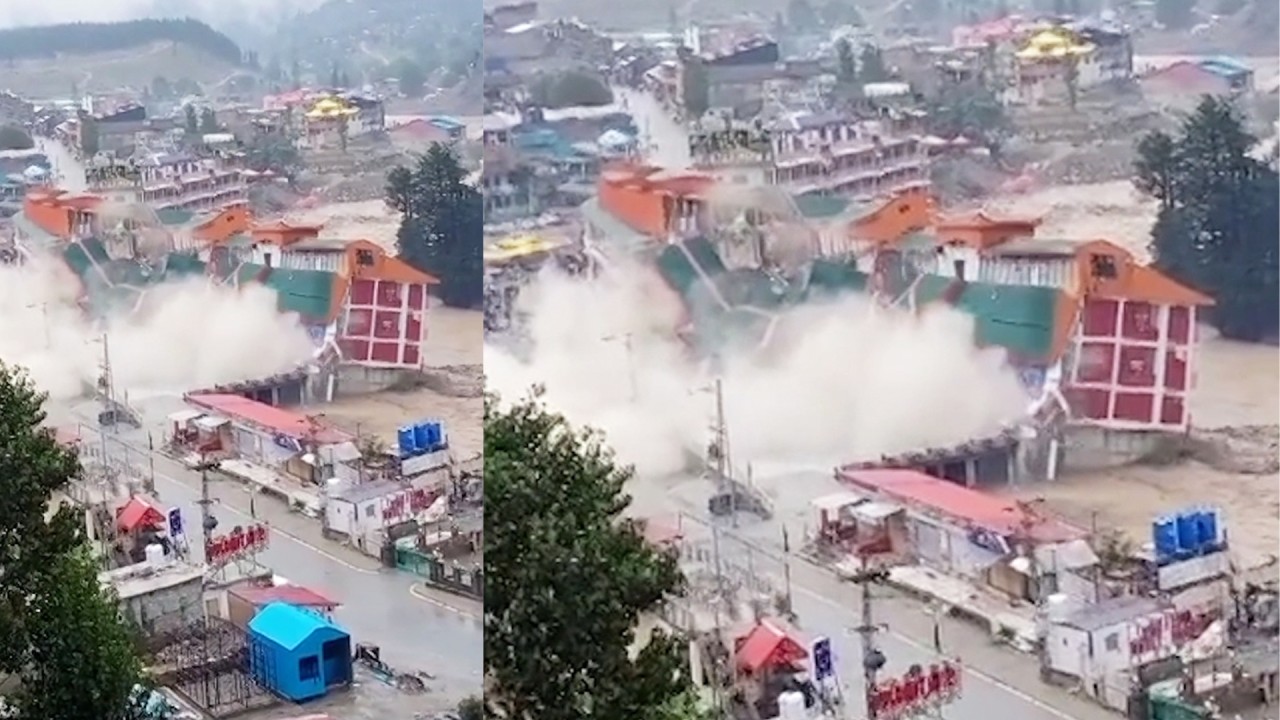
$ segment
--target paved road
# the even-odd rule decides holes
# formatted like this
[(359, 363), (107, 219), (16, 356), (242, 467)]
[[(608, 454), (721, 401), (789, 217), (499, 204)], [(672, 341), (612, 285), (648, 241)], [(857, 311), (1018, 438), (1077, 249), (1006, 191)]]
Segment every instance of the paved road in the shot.
[[(1115, 716), (1100, 707), (1040, 682), (1037, 662), (1032, 656), (995, 645), (988, 636), (968, 622), (943, 617), (939, 622), (944, 653), (961, 657), (964, 664), (962, 696), (944, 711), (945, 720), (983, 720), (1013, 718), (1020, 720), (1113, 720)], [(785, 523), (792, 542), (801, 543), (809, 498), (832, 491), (830, 475), (819, 471), (778, 473), (759, 467), (754, 479), (776, 499), (775, 519), (767, 522), (743, 516), (735, 529), (722, 523), (721, 554), (729, 575), (765, 578), (775, 591), (785, 587), (781, 529)], [(853, 629), (861, 624), (861, 589), (840, 580), (832, 572), (795, 557), (790, 564), (792, 596), (800, 628), (812, 638), (823, 636), (832, 638), (840, 681), (851, 710), (862, 709), (861, 641)], [(910, 665), (927, 663), (937, 658), (931, 649), (934, 617), (926, 604), (885, 587), (873, 590), (875, 622), (885, 624), (877, 641), (888, 662), (884, 672), (891, 676), (901, 675)], [(631, 488), (637, 513), (651, 515), (681, 513), (686, 539), (707, 542), (711, 533), (703, 512), (711, 488), (703, 480), (669, 483), (637, 479)]]
[[(310, 587), (344, 603), (334, 616), (351, 632), (355, 641), (371, 642), (382, 647), (384, 660), (398, 669), (427, 671), (440, 679), (438, 691), (459, 697), (480, 691), (483, 665), (483, 632), (480, 619), (473, 613), (461, 613), (443, 606), (429, 595), (415, 591), (416, 577), (402, 572), (381, 570), (375, 561), (319, 537), (319, 523), (288, 512), (273, 498), (258, 497), (253, 504), (258, 517), (272, 523), (271, 545), (259, 558), (261, 562), (292, 582)], [(168, 504), (182, 508), (189, 534), (199, 531), (199, 475), (163, 456), (155, 455), (156, 494)], [(148, 428), (110, 435), (109, 447), (128, 447), (129, 462), (144, 469), (148, 466), (147, 429), (159, 440), (165, 415), (182, 404), (179, 398), (160, 397), (134, 402), (135, 407), (153, 409), (145, 415), (153, 421)], [(219, 501), (215, 509), (222, 531), (250, 522), (248, 492), (238, 483), (218, 482), (210, 493)], [(95, 409), (92, 404), (50, 407), (51, 423), (80, 422), (87, 443), (100, 436), (87, 423)], [(124, 449), (111, 451), (113, 457), (124, 458)]]

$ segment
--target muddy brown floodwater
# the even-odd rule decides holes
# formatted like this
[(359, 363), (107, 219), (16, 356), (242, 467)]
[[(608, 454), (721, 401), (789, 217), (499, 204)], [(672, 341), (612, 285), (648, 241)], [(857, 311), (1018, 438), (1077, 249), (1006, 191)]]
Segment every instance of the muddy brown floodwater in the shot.
[(393, 447), (397, 428), (419, 418), (443, 419), (455, 456), (460, 459), (472, 458), (483, 449), (482, 402), (483, 320), (481, 312), (438, 306), (428, 310), (428, 335), (425, 353), (428, 369), (422, 382), (412, 387), (347, 398), (317, 408), (330, 421), (345, 429), (379, 437)]
[[(1087, 528), (1095, 518), (1099, 527), (1119, 529), (1136, 542), (1146, 542), (1150, 534), (1150, 522), (1155, 516), (1197, 504), (1215, 505), (1224, 512), (1237, 562), (1247, 568), (1274, 558), (1280, 543), (1280, 473), (1241, 473), (1190, 460), (1167, 466), (1136, 465), (1119, 469), (1071, 475), (1059, 482), (1027, 489), (1021, 496), (1043, 498), (1047, 508)], [(1191, 408), (1195, 428), (1231, 428), (1232, 451), (1275, 459), (1280, 428), (1280, 348), (1222, 340), (1211, 328), (1202, 328), (1197, 384)], [(1049, 187), (1026, 194), (997, 197), (984, 204), (990, 212), (1042, 217), (1038, 236), (1082, 240), (1104, 239), (1123, 246), (1142, 259), (1148, 259), (1149, 231), (1155, 216), (1154, 203), (1138, 194), (1127, 181)]]

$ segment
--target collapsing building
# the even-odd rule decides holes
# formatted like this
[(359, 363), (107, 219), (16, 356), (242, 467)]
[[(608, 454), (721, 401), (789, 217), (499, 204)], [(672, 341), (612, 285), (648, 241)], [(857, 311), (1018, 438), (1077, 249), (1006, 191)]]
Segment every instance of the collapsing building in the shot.
[[(998, 446), (1018, 457), (1015, 464), (984, 462), (997, 476), (979, 473), (995, 481), (1056, 477), (1064, 463), (1123, 464), (1148, 454), (1189, 427), (1199, 315), (1213, 300), (1140, 263), (1125, 249), (1104, 240), (1085, 242), (1036, 237), (1036, 219), (939, 216), (929, 195), (921, 190), (901, 191), (882, 203), (861, 206), (845, 199), (789, 197), (775, 190), (755, 191), (727, 200), (712, 178), (698, 173), (661, 173), (652, 168), (615, 169), (602, 176), (599, 196), (583, 206), (588, 247), (602, 254), (649, 257), (668, 287), (682, 299), (688, 319), (677, 331), (701, 354), (713, 354), (728, 344), (757, 347), (767, 343), (788, 308), (841, 293), (863, 293), (912, 313), (935, 303), (955, 308), (975, 318), (975, 343), (1004, 349), (1008, 365), (1018, 374), (1028, 394), (1028, 411), (1019, 434), (978, 440), (976, 446), (931, 450), (909, 462), (920, 468), (965, 466), (942, 474), (974, 483), (974, 456)], [(900, 467), (905, 457), (884, 460)]]
[(77, 196), (53, 191), (28, 194), (14, 223), (23, 253), (59, 256), (79, 283), (79, 302), (88, 314), (100, 318), (141, 310), (149, 291), (168, 283), (201, 278), (230, 287), (263, 286), (275, 292), (280, 312), (294, 315), (315, 343), (308, 384), (290, 372), (232, 391), (272, 403), (293, 404), (311, 397), (332, 399), (341, 384), (354, 391), (378, 389), (423, 366), (430, 287), (439, 282), (371, 242), (325, 239), (319, 226), (295, 226), (279, 223), (255, 226), (245, 206), (235, 204), (208, 216), (169, 217), (140, 206), (121, 207), (93, 195)]

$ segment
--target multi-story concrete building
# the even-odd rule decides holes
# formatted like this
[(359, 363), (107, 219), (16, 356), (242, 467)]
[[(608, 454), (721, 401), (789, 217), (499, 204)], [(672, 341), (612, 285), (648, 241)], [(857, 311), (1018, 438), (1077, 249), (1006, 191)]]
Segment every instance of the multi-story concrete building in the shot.
[(833, 113), (790, 113), (767, 124), (710, 128), (692, 134), (690, 151), (696, 168), (732, 184), (774, 185), (794, 195), (821, 194), (855, 197), (880, 195), (928, 183), (928, 153), (909, 114), (897, 119), (861, 120)]

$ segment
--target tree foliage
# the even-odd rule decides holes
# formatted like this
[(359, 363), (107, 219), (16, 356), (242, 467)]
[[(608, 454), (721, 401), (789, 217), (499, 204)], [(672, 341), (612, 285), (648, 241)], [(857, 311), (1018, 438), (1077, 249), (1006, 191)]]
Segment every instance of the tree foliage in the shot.
[(613, 102), (613, 93), (605, 81), (596, 74), (577, 70), (540, 75), (531, 86), (530, 93), (532, 103), (542, 108), (556, 109), (570, 107), (595, 107), (608, 105)]
[(837, 64), (837, 81), (846, 86), (856, 85), (858, 81), (857, 61), (851, 44), (847, 39), (841, 38), (835, 45)]
[(885, 63), (882, 52), (879, 48), (873, 45), (865, 45), (860, 53), (858, 66), (859, 78), (863, 83), (876, 83), (888, 81), (891, 76), (888, 68)]
[(964, 137), (997, 152), (1011, 133), (1011, 125), (1003, 107), (996, 95), (979, 82), (972, 81), (947, 85), (929, 104), (926, 123), (930, 133), (945, 138)]
[(710, 109), (710, 88), (706, 65), (701, 58), (690, 56), (684, 60), (681, 76), (681, 98), (686, 117), (693, 119), (700, 118)]
[(34, 141), (29, 133), (24, 128), (14, 125), (5, 125), (0, 127), (0, 150), (26, 150), (34, 147)]
[(23, 373), (0, 365), (0, 476), (5, 477), (6, 491), (0, 498), (0, 542), (6, 550), (0, 569), (0, 652), (0, 673), (19, 677), (23, 689), (12, 699), (21, 720), (127, 720), (134, 715), (133, 691), (141, 676), (140, 662), (128, 629), (121, 622), (114, 602), (99, 585), (96, 565), (86, 552), (77, 513), (65, 504), (49, 517), (47, 507), (54, 493), (65, 488), (80, 471), (76, 455), (60, 446), (44, 427), (43, 395), (38, 393)]
[(97, 23), (83, 22), (12, 28), (0, 30), (0, 52), (8, 59), (37, 58), (52, 58), (59, 54), (83, 54), (123, 50), (159, 42), (173, 42), (192, 46), (229, 63), (239, 65), (243, 59), (241, 50), (233, 40), (204, 23), (189, 19), (147, 19), (119, 22)]
[(1245, 130), (1240, 114), (1230, 100), (1205, 96), (1192, 114), (1185, 119), (1177, 136), (1151, 132), (1139, 142), (1135, 184), (1160, 202), (1160, 212), (1152, 233), (1152, 250), (1157, 266), (1173, 277), (1214, 297), (1217, 305), (1209, 315), (1225, 337), (1248, 340), (1270, 339), (1280, 330), (1280, 311), (1275, 300), (1280, 291), (1280, 181), (1275, 170), (1250, 154), (1258, 141)]
[(427, 74), (423, 67), (410, 58), (401, 58), (390, 66), (390, 71), (397, 81), (400, 92), (409, 97), (421, 97), (425, 91), (425, 85), (427, 81)]
[(389, 172), (387, 188), (388, 202), (403, 215), (397, 237), (399, 253), (406, 261), (441, 279), (441, 297), (449, 306), (472, 307), (481, 302), (483, 293), (483, 202), (479, 191), (465, 182), (465, 172), (452, 149), (442, 144), (433, 144), (427, 152), (420, 156), (413, 167), (399, 167)]
[(487, 398), (484, 418), (486, 469), (486, 534), (485, 659), (491, 685), (485, 699), (512, 720), (576, 720), (585, 717), (669, 720), (690, 686), (686, 663), (676, 642), (660, 633), (632, 659), (630, 652), (638, 616), (684, 588), (675, 557), (653, 550), (623, 514), (630, 501), (623, 491), (632, 470), (618, 467), (598, 434), (573, 429), (562, 416), (548, 412), (534, 397), (503, 410), (495, 397)]

